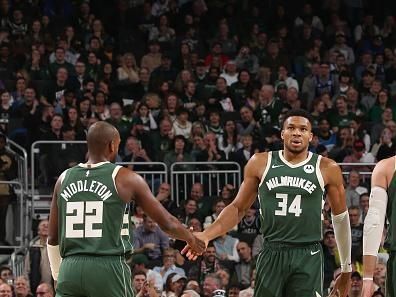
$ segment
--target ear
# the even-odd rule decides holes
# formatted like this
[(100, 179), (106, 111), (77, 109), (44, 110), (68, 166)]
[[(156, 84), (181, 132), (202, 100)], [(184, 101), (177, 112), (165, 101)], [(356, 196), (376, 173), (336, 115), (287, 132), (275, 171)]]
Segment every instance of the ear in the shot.
[(113, 139), (110, 143), (109, 148), (109, 149), (111, 153), (115, 151), (115, 143)]
[(281, 139), (284, 140), (284, 131), (282, 128), (281, 133)]
[(311, 142), (313, 138), (313, 133), (311, 131), (310, 135), (309, 142)]

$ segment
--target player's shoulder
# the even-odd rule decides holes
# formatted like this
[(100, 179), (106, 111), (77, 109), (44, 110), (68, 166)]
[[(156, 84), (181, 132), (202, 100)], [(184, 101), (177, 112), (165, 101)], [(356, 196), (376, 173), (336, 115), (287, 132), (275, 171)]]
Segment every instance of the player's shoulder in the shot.
[(259, 166), (265, 165), (267, 163), (269, 156), (269, 152), (258, 152), (253, 155), (250, 160), (250, 163), (252, 163)]
[(383, 174), (383, 173), (387, 172), (391, 172), (395, 171), (396, 163), (395, 156), (393, 156), (388, 158), (380, 160), (375, 166), (373, 174), (378, 172)]
[(341, 168), (337, 163), (337, 162), (332, 159), (326, 157), (322, 157), (320, 160), (320, 164), (319, 165), (320, 171), (323, 176), (324, 177), (328, 176), (329, 177), (334, 177), (336, 174), (337, 173), (341, 174)]
[(340, 166), (334, 160), (327, 157), (322, 157), (320, 161), (320, 168), (322, 172), (324, 171), (331, 170), (335, 170), (340, 169)]

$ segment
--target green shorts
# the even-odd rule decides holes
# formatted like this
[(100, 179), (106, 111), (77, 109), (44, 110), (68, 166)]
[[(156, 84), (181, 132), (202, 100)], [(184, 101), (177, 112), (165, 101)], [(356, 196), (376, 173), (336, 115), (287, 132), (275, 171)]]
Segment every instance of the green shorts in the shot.
[(387, 266), (386, 285), (386, 297), (396, 297), (396, 251), (391, 251), (390, 254), (389, 258), (387, 262)]
[(322, 248), (320, 243), (314, 243), (300, 246), (278, 243), (264, 243), (263, 249), (259, 255), (257, 261), (256, 270), (255, 289), (254, 296), (259, 297), (265, 296), (268, 297), (322, 297), (323, 287), (323, 255)]
[(133, 297), (131, 282), (131, 272), (129, 266), (126, 264), (124, 256), (87, 256), (79, 255), (73, 256), (65, 257), (61, 264), (57, 284), (56, 293), (56, 297)]

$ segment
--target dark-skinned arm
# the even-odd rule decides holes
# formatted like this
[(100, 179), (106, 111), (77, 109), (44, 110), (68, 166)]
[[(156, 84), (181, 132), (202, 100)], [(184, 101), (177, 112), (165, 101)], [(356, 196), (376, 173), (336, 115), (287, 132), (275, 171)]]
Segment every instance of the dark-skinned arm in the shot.
[(334, 161), (324, 157), (321, 162), (321, 171), (324, 178), (327, 194), (331, 208), (334, 231), (341, 262), (341, 275), (336, 280), (333, 290), (329, 296), (347, 297), (350, 287), (352, 266), (351, 268), (351, 233), (348, 210), (347, 209), (343, 176), (340, 168)]
[(116, 178), (117, 188), (122, 197), (127, 201), (131, 199), (135, 200), (138, 205), (142, 208), (144, 212), (158, 224), (161, 229), (172, 237), (187, 242), (197, 253), (202, 253), (205, 247), (204, 243), (198, 239), (173, 216), (171, 215), (153, 195), (145, 180), (137, 174), (125, 168), (121, 168)]
[(258, 158), (266, 158), (263, 155), (259, 156), (256, 154), (249, 160), (244, 169), (244, 180), (240, 187), (237, 195), (233, 202), (223, 209), (219, 216), (202, 234), (206, 236), (205, 242), (210, 241), (228, 232), (238, 224), (241, 219), (245, 216), (246, 212), (254, 202), (257, 196), (257, 192), (260, 180), (258, 167), (265, 168), (265, 165), (261, 159), (259, 162)]
[(55, 288), (57, 281), (61, 259), (59, 248), (58, 229), (58, 213), (57, 198), (60, 186), (60, 179), (58, 179), (55, 185), (51, 203), (50, 215), (49, 220), (49, 226), (47, 244), (47, 251), (51, 269), (52, 276), (55, 282)]

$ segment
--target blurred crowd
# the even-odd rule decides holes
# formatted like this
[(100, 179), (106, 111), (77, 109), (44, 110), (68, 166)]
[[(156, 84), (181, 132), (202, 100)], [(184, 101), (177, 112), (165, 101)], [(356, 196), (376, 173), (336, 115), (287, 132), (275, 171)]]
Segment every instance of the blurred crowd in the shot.
[[(280, 132), (283, 116), (289, 109), (302, 108), (309, 110), (315, 119), (311, 151), (351, 165), (343, 166), (353, 241), (354, 274), (350, 296), (359, 296), (361, 287), (362, 229), (368, 206), (370, 186), (368, 172), (373, 168), (362, 163), (374, 163), (396, 153), (396, 25), (394, 1), (334, 0), (315, 1), (193, 0), (124, 0), (104, 1), (0, 0), (0, 129), (3, 134), (0, 143), (0, 173), (2, 180), (11, 180), (15, 174), (12, 157), (4, 151), (3, 140), (7, 137), (29, 150), (36, 140), (72, 141), (85, 139), (87, 129), (97, 121), (108, 121), (119, 130), (122, 140), (118, 161), (131, 162), (163, 162), (169, 167), (173, 162), (196, 161), (235, 161), (242, 167), (255, 152), (282, 149)], [(172, 241), (135, 205), (132, 218), (135, 253), (130, 260), (135, 292), (143, 296), (252, 296), (254, 285), (254, 260), (263, 244), (256, 204), (233, 232), (215, 240), (196, 263), (187, 262), (179, 253), (182, 243)], [(224, 181), (217, 196), (210, 195), (200, 182), (188, 186), (188, 198), (178, 206), (171, 198), (171, 186), (165, 183), (157, 186), (155, 197), (186, 225), (202, 231), (233, 198), (238, 189)], [(45, 249), (46, 221), (38, 226), (39, 240), (30, 247), (24, 276), (16, 278), (8, 267), (1, 268), (0, 296), (30, 296), (53, 296)], [(37, 175), (40, 184), (51, 187), (63, 170), (86, 159), (86, 146), (75, 144), (40, 146)], [(329, 288), (339, 272), (339, 261), (331, 223), (329, 206), (326, 202), (323, 213), (324, 220), (325, 288)], [(383, 295), (387, 257), (386, 247), (382, 247), (375, 279), (379, 296)], [(14, 195), (8, 186), (0, 191), (0, 222), (4, 222), (8, 206)], [(5, 242), (5, 224), (1, 223), (0, 242)], [(187, 170), (203, 169), (189, 164)]]

